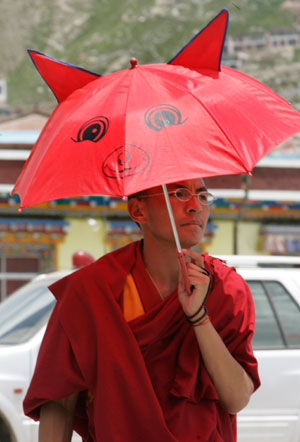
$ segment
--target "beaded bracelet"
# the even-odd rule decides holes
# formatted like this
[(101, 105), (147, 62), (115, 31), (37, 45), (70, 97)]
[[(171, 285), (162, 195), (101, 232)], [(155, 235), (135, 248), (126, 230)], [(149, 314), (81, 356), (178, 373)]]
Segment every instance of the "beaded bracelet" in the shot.
[(207, 323), (211, 321), (210, 320), (209, 316), (206, 316), (203, 320), (198, 323), (194, 324), (193, 325), (194, 328), (200, 326), (207, 324)]
[(187, 320), (191, 320), (192, 319), (199, 314), (202, 309), (204, 305), (204, 303), (206, 299), (205, 299), (203, 303), (202, 303), (197, 311), (193, 314), (189, 316), (186, 315)]
[(207, 309), (204, 305), (203, 307), (201, 307), (205, 310), (204, 311), (203, 315), (198, 318), (192, 320), (191, 318), (190, 320), (190, 317), (185, 315), (188, 322), (193, 325), (204, 319), (207, 315), (208, 311), (207, 313)]

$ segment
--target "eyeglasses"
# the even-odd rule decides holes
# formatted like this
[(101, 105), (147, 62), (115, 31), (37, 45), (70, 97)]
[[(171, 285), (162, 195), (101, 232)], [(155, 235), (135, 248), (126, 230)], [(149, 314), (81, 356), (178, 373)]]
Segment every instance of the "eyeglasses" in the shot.
[[(180, 201), (185, 202), (189, 201), (192, 197), (192, 196), (196, 196), (199, 203), (203, 205), (208, 206), (212, 205), (215, 200), (215, 197), (210, 193), (206, 191), (199, 191), (195, 193), (193, 193), (187, 188), (179, 188), (174, 191), (172, 191), (168, 192), (169, 196), (174, 197), (175, 197)], [(157, 193), (159, 194), (154, 194), (140, 195), (139, 198), (147, 198), (147, 197), (163, 195), (163, 193)]]

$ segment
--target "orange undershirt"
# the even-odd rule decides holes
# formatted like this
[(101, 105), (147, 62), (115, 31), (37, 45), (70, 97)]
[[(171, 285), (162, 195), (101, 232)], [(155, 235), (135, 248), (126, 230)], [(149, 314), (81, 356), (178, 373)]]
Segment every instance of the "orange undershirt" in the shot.
[(126, 278), (123, 291), (123, 310), (124, 316), (127, 322), (128, 322), (145, 313), (138, 291), (132, 275), (133, 274), (129, 273)]

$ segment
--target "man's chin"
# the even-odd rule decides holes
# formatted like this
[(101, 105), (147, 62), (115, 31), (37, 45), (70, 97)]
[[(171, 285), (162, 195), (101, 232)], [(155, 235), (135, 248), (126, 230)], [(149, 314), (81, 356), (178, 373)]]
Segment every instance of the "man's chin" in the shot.
[(202, 238), (202, 236), (196, 236), (198, 237), (190, 238), (180, 238), (180, 243), (182, 248), (189, 249), (196, 246), (201, 242)]

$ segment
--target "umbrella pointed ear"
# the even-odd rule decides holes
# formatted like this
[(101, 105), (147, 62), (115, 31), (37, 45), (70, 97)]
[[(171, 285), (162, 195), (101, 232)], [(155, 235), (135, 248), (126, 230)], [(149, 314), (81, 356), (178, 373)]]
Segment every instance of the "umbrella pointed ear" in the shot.
[(91, 72), (70, 64), (68, 64), (48, 56), (40, 52), (32, 50), (27, 50), (35, 66), (40, 74), (54, 94), (58, 102), (62, 102), (64, 100), (74, 91), (79, 88), (81, 88), (90, 82), (100, 77), (100, 75)]
[(227, 9), (222, 9), (220, 13), (185, 46), (181, 49), (175, 57), (168, 62), (168, 64), (183, 66), (193, 70), (200, 69), (204, 69), (221, 70), (221, 60), (227, 29), (229, 17), (229, 13)]

